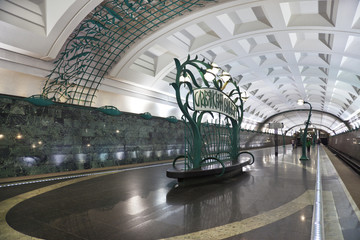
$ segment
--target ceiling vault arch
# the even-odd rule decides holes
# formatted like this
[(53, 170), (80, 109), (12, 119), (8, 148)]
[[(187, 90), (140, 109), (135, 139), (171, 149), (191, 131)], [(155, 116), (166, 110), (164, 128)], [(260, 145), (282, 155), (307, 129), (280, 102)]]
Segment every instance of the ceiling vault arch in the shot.
[[(259, 130), (263, 128), (267, 123), (269, 123), (275, 118), (279, 116), (281, 116), (288, 113), (301, 112), (309, 112), (309, 109), (296, 109), (294, 110), (290, 110), (275, 114), (266, 119), (261, 123), (258, 124), (258, 126), (257, 130)], [(315, 113), (323, 114), (335, 119), (340, 122), (344, 123), (345, 125), (350, 131), (351, 127), (348, 121), (345, 121), (340, 118), (337, 116), (330, 113), (314, 109), (312, 109), (312, 115)], [(292, 129), (294, 127), (292, 127), (288, 129)], [(304, 121), (306, 120), (305, 118)], [(320, 125), (322, 124), (317, 124)]]
[[(328, 133), (331, 132), (334, 134), (337, 133), (328, 127), (324, 125), (320, 124), (314, 124), (315, 126), (319, 126), (328, 130)], [(299, 125), (295, 125), (285, 131), (285, 135), (294, 128), (301, 126), (304, 126), (300, 124)], [(321, 130), (323, 130), (322, 128)], [(315, 128), (316, 130), (316, 127)]]

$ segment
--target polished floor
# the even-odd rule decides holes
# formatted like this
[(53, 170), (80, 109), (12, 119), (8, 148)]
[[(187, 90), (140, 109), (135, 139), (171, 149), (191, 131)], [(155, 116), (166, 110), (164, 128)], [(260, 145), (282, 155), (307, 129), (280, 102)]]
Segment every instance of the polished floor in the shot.
[(273, 148), (252, 150), (256, 160), (252, 166), (245, 167), (241, 175), (219, 182), (198, 186), (181, 188), (176, 185), (177, 181), (166, 177), (166, 171), (172, 165), (166, 164), (128, 169), (75, 178), (5, 187), (0, 187), (0, 239), (118, 239), (238, 239), (242, 240), (261, 239), (291, 240), (310, 239), (312, 224), (317, 152), (321, 158), (325, 233), (326, 239), (347, 240), (360, 239), (360, 215), (359, 210), (335, 170), (322, 146), (311, 148), (309, 161), (300, 161), (301, 148), (279, 147), (279, 155), (275, 157)]

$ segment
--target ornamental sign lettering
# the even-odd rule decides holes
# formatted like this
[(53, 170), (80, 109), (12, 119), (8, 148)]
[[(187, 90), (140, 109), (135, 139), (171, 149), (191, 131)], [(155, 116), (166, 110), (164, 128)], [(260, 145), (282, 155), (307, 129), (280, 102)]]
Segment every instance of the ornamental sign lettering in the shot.
[(238, 108), (236, 104), (224, 93), (215, 89), (207, 88), (197, 88), (199, 89), (194, 89), (193, 93), (194, 111), (208, 111), (213, 112), (211, 111), (218, 112), (224, 114), (229, 117), (236, 120), (238, 119)]

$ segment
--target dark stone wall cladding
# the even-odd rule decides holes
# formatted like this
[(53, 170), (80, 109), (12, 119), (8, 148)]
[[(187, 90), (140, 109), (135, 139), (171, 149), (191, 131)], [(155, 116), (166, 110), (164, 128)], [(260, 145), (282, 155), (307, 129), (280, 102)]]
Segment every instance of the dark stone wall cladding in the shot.
[(154, 117), (149, 120), (144, 119), (140, 115), (124, 113), (119, 116), (113, 116), (107, 115), (93, 108), (84, 108), (58, 104), (46, 107), (35, 106), (25, 101), (7, 98), (0, 98), (0, 177), (16, 176), (94, 168), (152, 161), (171, 159), (184, 152), (182, 122), (171, 123), (165, 119)]
[(355, 159), (360, 163), (360, 130), (358, 127), (358, 129), (348, 132), (343, 133), (338, 135), (332, 136), (329, 139), (329, 145), (339, 151)]
[[(111, 116), (103, 113), (94, 108), (88, 108), (62, 104), (56, 104), (46, 107), (36, 106), (21, 99), (0, 96), (0, 177), (10, 177), (95, 168), (147, 162), (155, 162), (161, 160), (172, 159), (184, 153), (184, 126), (182, 122), (172, 123), (164, 118), (153, 117), (147, 120), (137, 114), (123, 113), (119, 116)], [(268, 147), (274, 145), (273, 135), (241, 130), (240, 136), (241, 140), (240, 144), (242, 148)], [(282, 144), (282, 137), (279, 135), (279, 144)], [(286, 138), (287, 144), (291, 140)]]

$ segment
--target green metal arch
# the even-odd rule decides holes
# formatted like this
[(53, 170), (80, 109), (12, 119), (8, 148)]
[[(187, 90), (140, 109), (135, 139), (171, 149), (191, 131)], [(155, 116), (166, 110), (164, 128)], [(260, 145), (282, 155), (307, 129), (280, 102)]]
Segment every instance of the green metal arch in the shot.
[[(275, 114), (271, 116), (266, 119), (261, 123), (258, 125), (257, 130), (259, 130), (261, 129), (269, 122), (274, 118), (281, 115), (292, 112), (306, 111), (307, 112), (310, 110), (308, 109), (295, 109), (297, 110), (292, 110), (284, 111), (280, 113)], [(350, 131), (351, 127), (348, 121), (345, 121), (340, 118), (337, 116), (333, 114), (319, 110), (316, 110), (312, 109), (312, 113), (321, 113), (330, 116), (335, 119), (345, 124), (345, 125)], [(319, 125), (321, 124), (316, 124)], [(332, 129), (331, 131), (333, 131)]]
[(56, 101), (87, 106), (91, 106), (94, 101), (98, 89), (104, 77), (110, 70), (120, 59), (128, 48), (129, 48), (139, 39), (149, 34), (168, 21), (205, 5), (216, 0), (153, 1), (106, 0), (97, 7), (86, 17), (75, 31), (69, 37), (63, 51), (59, 55), (57, 59), (54, 63), (55, 67), (48, 76), (42, 91), (43, 96)]

